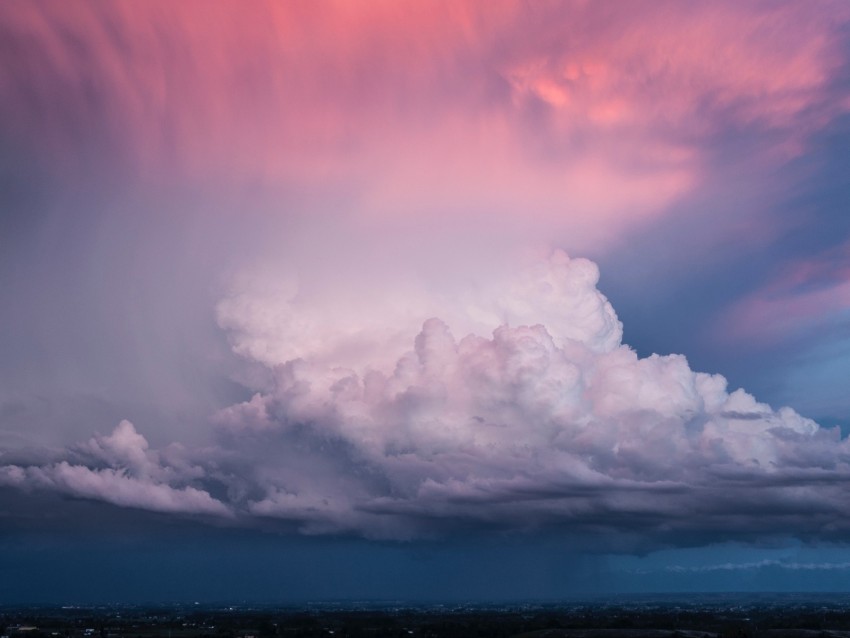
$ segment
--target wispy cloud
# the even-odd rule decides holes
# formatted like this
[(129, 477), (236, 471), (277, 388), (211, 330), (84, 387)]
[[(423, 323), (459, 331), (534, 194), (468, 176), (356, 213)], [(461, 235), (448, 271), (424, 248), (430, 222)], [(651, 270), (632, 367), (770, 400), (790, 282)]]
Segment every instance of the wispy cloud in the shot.
[(773, 568), (794, 571), (798, 570), (809, 571), (843, 571), (850, 570), (850, 562), (801, 562), (767, 559), (759, 561), (738, 563), (726, 563), (696, 566), (687, 566), (675, 565), (666, 567), (665, 571), (676, 573), (690, 573), (740, 571), (753, 571)]
[(538, 238), (556, 229), (590, 246), (616, 239), (630, 226), (662, 214), (668, 205), (703, 181), (713, 138), (743, 130), (762, 134), (761, 163), (801, 153), (810, 134), (848, 108), (847, 99), (832, 94), (832, 77), (845, 61), (840, 26), (848, 17), (846, 5), (837, 1), (814, 11), (794, 3), (683, 5), (676, 3), (581, 3), (551, 4), (499, 3), (484, 10), (475, 3), (374, 3), (354, 9), (338, 1), (304, 7), (270, 2), (245, 12), (237, 4), (100, 3), (64, 7), (12, 2), (0, 23), (9, 61), (0, 73), (5, 95), (2, 111), (7, 133), (67, 174), (102, 169), (101, 160), (157, 183), (184, 181), (336, 188), (351, 194), (348, 213), (379, 219), (439, 217), (444, 224), (457, 223), (457, 216), (505, 224), (511, 233), (530, 226)]

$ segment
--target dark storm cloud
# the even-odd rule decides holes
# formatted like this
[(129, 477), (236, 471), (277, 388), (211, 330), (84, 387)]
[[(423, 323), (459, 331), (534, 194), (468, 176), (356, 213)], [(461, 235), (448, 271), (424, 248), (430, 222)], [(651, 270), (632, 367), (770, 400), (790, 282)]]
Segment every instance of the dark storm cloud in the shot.
[[(843, 326), (846, 228), (846, 7), (842, 4), (544, 4), (417, 4), (407, 14), (390, 2), (363, 9), (267, 4), (258, 13), (239, 12), (236, 4), (100, 3), (69, 5), (11, 2), (0, 19), (1, 145), (2, 188), (0, 383), (0, 482), (18, 495), (109, 503), (104, 519), (123, 509), (306, 535), (403, 540), (481, 533), (552, 532), (582, 547), (627, 550), (724, 538), (758, 539), (776, 534), (814, 539), (841, 538), (847, 531), (848, 442), (789, 408), (772, 408), (741, 389), (814, 344), (830, 349)], [(776, 319), (806, 301), (787, 341), (758, 350), (716, 321), (730, 306), (765, 299), (778, 302), (731, 323), (761, 336), (787, 333)], [(514, 264), (518, 244), (542, 242), (597, 256), (627, 331), (597, 287), (596, 265), (555, 251), (525, 272)], [(5, 522), (12, 527), (34, 511), (11, 502)], [(823, 385), (834, 398), (842, 375)], [(717, 325), (723, 340), (705, 337)]]

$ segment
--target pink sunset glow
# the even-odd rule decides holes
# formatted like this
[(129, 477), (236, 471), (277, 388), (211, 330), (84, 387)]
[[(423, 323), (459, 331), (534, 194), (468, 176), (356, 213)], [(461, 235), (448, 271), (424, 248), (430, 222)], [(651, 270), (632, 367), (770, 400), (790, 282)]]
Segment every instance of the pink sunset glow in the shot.
[[(817, 15), (795, 5), (633, 3), (626, 7), (608, 3), (442, 3), (370, 3), (365, 7), (344, 2), (256, 4), (247, 12), (237, 3), (102, 3), (54, 5), (49, 13), (30, 3), (7, 5), (6, 21), (16, 33), (9, 46), (20, 53), (19, 63), (0, 72), (7, 96), (2, 113), (21, 140), (35, 140), (61, 170), (77, 175), (94, 161), (90, 154), (107, 153), (131, 174), (162, 184), (181, 179), (239, 184), (247, 180), (282, 186), (293, 181), (327, 189), (347, 189), (356, 194), (345, 215), (377, 220), (426, 216), (446, 224), (460, 215), (539, 238), (554, 230), (578, 245), (597, 245), (619, 237), (636, 223), (668, 213), (672, 204), (704, 181), (704, 141), (725, 127), (793, 132), (762, 151), (767, 162), (800, 152), (806, 131), (816, 128), (840, 106), (825, 100), (826, 83), (841, 56), (830, 36), (835, 14), (849, 13), (842, 2)], [(39, 42), (39, 53), (24, 57), (33, 41)]]
[(718, 325), (717, 334), (734, 341), (747, 340), (763, 346), (776, 343), (828, 327), (832, 323), (840, 322), (850, 310), (850, 245), (843, 245), (817, 259), (790, 264), (762, 288), (753, 292), (730, 307)]

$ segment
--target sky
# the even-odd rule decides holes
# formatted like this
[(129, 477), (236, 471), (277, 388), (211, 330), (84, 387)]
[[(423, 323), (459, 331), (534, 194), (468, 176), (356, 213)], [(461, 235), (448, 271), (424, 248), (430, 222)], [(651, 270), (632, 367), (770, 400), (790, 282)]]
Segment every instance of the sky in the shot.
[(850, 590), (850, 439), (850, 6), (845, 2), (437, 2), (171, 2), (7, 0), (0, 16), (0, 598), (8, 602), (378, 599), (508, 600), (665, 591)]

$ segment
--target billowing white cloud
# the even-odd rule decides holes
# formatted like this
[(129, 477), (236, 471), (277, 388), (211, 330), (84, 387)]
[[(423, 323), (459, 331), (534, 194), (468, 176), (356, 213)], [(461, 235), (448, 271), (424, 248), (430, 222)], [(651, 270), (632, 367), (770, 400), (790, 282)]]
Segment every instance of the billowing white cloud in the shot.
[[(848, 448), (836, 429), (825, 429), (787, 408), (774, 410), (740, 389), (729, 393), (724, 377), (691, 371), (683, 355), (640, 357), (621, 341), (621, 324), (598, 288), (595, 264), (557, 252), (506, 279), (448, 298), (433, 299), (431, 309), (415, 291), (408, 292), (414, 310), (395, 327), (408, 330), (408, 346), (389, 363), (380, 343), (388, 302), (366, 304), (368, 311), (332, 312), (320, 303), (301, 306), (295, 287), (279, 297), (240, 294), (221, 302), (220, 316), (238, 352), (269, 367), (274, 381), (248, 401), (219, 412), (218, 419), (232, 445), (249, 449), (259, 459), (252, 482), (262, 493), (245, 501), (251, 514), (297, 521), (305, 531), (350, 531), (379, 536), (406, 536), (470, 524), (512, 529), (563, 526), (578, 529), (606, 528), (657, 533), (722, 527), (756, 533), (814, 531), (844, 509), (828, 482), (847, 473)], [(373, 331), (354, 357), (342, 347), (349, 337)], [(773, 527), (782, 518), (797, 520), (786, 530)], [(799, 516), (802, 510), (818, 513), (806, 522)], [(758, 515), (747, 510), (760, 501)], [(300, 328), (310, 337), (298, 339)]]
[(0, 485), (14, 486), (26, 489), (49, 489), (76, 497), (100, 500), (117, 505), (161, 512), (230, 516), (230, 510), (225, 504), (211, 497), (209, 493), (187, 483), (203, 476), (203, 470), (179, 460), (173, 465), (164, 460), (165, 456), (149, 449), (147, 440), (138, 433), (130, 422), (125, 420), (120, 423), (109, 436), (98, 435), (69, 453), (70, 458), (29, 465), (8, 464), (0, 467)]
[[(396, 279), (384, 272), (375, 273), (376, 281), (361, 283), (363, 267), (359, 262), (353, 274), (346, 261), (337, 258), (331, 282), (308, 281), (303, 286), (290, 274), (281, 276), (276, 272), (250, 272), (234, 279), (234, 291), (217, 305), (220, 326), (229, 332), (235, 352), (271, 367), (299, 359), (332, 367), (344, 365), (359, 369), (391, 366), (411, 348), (411, 341), (427, 318), (439, 317), (461, 335), (471, 334), (488, 335), (501, 325), (545, 325), (558, 344), (577, 340), (597, 352), (611, 349), (621, 342), (622, 327), (607, 299), (596, 288), (600, 274), (596, 265), (585, 259), (570, 259), (561, 251), (544, 260), (528, 254), (516, 260), (523, 264), (519, 272), (495, 277), (495, 281), (478, 281), (452, 293), (444, 292), (458, 286), (442, 282), (437, 286)], [(380, 263), (371, 270), (399, 268), (398, 264)]]
[(850, 476), (850, 448), (837, 429), (822, 428), (788, 408), (774, 409), (741, 390), (729, 391), (724, 377), (692, 371), (683, 355), (641, 357), (621, 342), (622, 328), (610, 304), (597, 288), (598, 272), (594, 263), (555, 252), (508, 277), (439, 296), (411, 289), (405, 297), (382, 298), (379, 290), (346, 312), (320, 293), (302, 294), (296, 286), (237, 290), (220, 303), (219, 319), (240, 355), (269, 372), (252, 398), (217, 413), (218, 447), (192, 450), (173, 446), (158, 453), (125, 421), (109, 436), (96, 437), (73, 451), (80, 459), (2, 468), (3, 483), (44, 488), (150, 510), (235, 514), (246, 521), (279, 520), (307, 534), (354, 533), (377, 538), (411, 538), (444, 534), (471, 526), (510, 530), (563, 529), (575, 534), (607, 532), (668, 540), (707, 533), (746, 536), (771, 534), (834, 535), (846, 528), (850, 504), (840, 484)]

